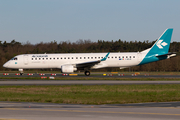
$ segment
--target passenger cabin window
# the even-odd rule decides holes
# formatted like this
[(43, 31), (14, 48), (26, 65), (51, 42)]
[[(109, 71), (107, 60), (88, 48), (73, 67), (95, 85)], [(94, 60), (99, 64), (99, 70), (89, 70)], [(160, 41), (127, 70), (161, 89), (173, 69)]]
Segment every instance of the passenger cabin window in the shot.
[(41, 58), (38, 59), (41, 60)]
[(55, 59), (55, 58), (54, 57), (54, 59)]
[(128, 57), (131, 58), (131, 56)]
[(33, 58), (32, 59), (33, 61)]
[(90, 58), (93, 59), (93, 57)]
[(58, 57), (57, 59), (59, 59)]
[(117, 58), (117, 56), (114, 57)]
[(43, 60), (45, 59), (43, 58), (42, 58)]
[(73, 60), (73, 57), (72, 58)]
[(75, 58), (78, 59), (78, 57)]
[(45, 59), (48, 60), (48, 58)]
[(86, 57), (83, 58), (86, 59)]
[(34, 59), (37, 60), (37, 58)]
[(132, 57), (135, 58), (135, 56)]

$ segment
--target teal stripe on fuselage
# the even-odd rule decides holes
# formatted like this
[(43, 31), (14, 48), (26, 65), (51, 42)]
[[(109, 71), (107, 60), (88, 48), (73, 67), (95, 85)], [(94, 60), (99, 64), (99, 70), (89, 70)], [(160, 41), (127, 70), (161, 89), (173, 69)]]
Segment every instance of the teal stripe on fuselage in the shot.
[(153, 56), (148, 56), (146, 55), (144, 59), (143, 59), (139, 65), (147, 64), (148, 63), (157, 61), (167, 59), (167, 56), (155, 57), (157, 56), (151, 55)]

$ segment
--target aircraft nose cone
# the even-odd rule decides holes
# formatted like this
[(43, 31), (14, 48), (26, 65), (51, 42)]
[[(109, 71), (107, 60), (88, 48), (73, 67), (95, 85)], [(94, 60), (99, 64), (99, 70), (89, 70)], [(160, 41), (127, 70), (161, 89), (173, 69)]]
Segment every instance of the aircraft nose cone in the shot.
[(9, 62), (6, 62), (3, 66), (3, 67), (7, 68), (9, 64)]

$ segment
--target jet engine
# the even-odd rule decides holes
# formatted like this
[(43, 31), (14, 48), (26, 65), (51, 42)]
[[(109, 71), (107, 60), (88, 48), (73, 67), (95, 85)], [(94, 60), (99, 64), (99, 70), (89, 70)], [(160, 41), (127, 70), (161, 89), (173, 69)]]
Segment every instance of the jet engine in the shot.
[(72, 73), (78, 69), (73, 67), (75, 66), (69, 65), (64, 65), (62, 66), (61, 67), (61, 72), (64, 73)]

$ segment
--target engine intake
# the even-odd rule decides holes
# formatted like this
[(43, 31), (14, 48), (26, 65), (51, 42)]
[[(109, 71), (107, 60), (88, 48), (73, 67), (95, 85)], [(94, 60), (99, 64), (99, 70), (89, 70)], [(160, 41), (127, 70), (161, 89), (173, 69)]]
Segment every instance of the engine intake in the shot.
[(61, 67), (61, 72), (64, 73), (72, 73), (78, 69), (76, 68), (75, 68), (71, 65), (64, 65), (62, 66)]

